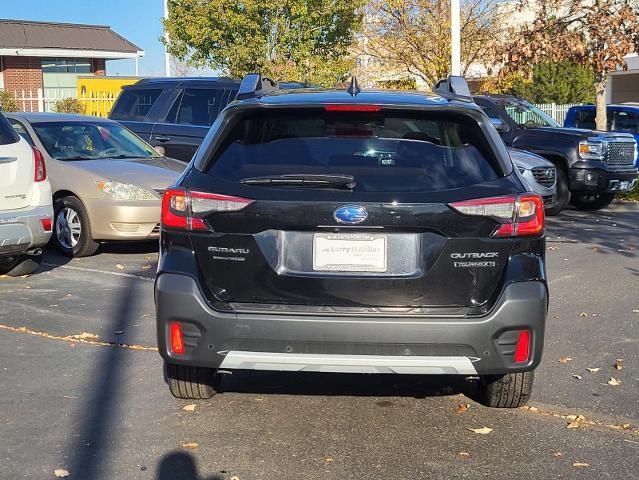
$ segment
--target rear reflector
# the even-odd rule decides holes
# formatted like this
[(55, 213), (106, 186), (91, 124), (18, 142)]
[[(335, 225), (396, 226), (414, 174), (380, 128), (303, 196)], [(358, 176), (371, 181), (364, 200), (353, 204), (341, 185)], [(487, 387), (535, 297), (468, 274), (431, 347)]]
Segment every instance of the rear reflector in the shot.
[(253, 200), (225, 195), (209, 193), (187, 191), (182, 189), (169, 189), (164, 192), (162, 203), (162, 226), (170, 228), (193, 230), (207, 230), (208, 226), (202, 217), (215, 213), (232, 212), (241, 210), (251, 204)]
[(36, 147), (32, 147), (34, 158), (34, 182), (40, 182), (45, 181), (47, 177), (45, 161), (43, 156), (41, 152)]
[(52, 230), (52, 219), (50, 218), (45, 218), (40, 220), (43, 228), (45, 232), (51, 232)]
[(325, 105), (325, 111), (334, 112), (377, 112), (381, 111), (381, 106), (375, 105), (359, 105), (345, 104), (343, 105), (340, 104), (336, 105)]
[(514, 363), (524, 363), (528, 361), (529, 357), (530, 340), (530, 336), (529, 331), (524, 330), (519, 333), (519, 335), (514, 356)]
[(501, 224), (491, 235), (495, 237), (530, 236), (543, 234), (545, 226), (545, 218), (542, 198), (534, 194), (525, 194), (527, 195), (498, 197), (463, 201), (448, 205), (464, 215), (491, 217)]
[(184, 355), (184, 348), (183, 335), (180, 323), (176, 322), (170, 322), (170, 328), (171, 352), (178, 355)]

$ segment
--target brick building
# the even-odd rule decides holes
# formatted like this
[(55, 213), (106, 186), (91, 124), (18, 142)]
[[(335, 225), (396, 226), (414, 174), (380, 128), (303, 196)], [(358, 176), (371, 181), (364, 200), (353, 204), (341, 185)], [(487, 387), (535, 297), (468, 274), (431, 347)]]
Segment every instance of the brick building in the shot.
[(110, 60), (131, 58), (136, 60), (144, 55), (144, 51), (106, 26), (10, 20), (0, 19), (0, 89), (6, 89), (18, 98), (39, 96), (42, 101), (23, 102), (24, 110), (49, 110), (52, 102), (57, 99), (77, 96), (77, 78), (81, 76), (106, 75), (106, 62)]

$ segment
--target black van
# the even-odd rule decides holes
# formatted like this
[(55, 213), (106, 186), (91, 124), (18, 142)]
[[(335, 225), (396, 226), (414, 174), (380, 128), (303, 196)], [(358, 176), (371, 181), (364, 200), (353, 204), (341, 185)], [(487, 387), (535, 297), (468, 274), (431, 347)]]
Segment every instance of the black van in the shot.
[(202, 78), (156, 78), (144, 79), (135, 84), (124, 87), (110, 113), (109, 118), (118, 121), (155, 147), (160, 146), (164, 148), (164, 155), (188, 162), (198, 148), (218, 114), (230, 101), (234, 100), (241, 81), (226, 78), (204, 77)]

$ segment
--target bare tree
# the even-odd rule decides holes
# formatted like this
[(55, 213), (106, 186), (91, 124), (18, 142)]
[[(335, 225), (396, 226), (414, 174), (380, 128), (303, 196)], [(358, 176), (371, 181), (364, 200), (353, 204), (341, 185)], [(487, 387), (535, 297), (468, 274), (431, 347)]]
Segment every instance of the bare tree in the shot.
[(624, 57), (633, 52), (639, 52), (639, 8), (636, 1), (620, 0), (517, 0), (517, 8), (521, 11), (527, 11), (533, 14), (531, 21), (509, 29), (506, 41), (498, 47), (499, 58), (503, 64), (501, 75), (506, 75), (515, 71), (530, 72), (532, 65), (542, 61), (569, 61), (591, 67), (595, 73), (595, 84), (597, 111), (596, 124), (597, 130), (606, 130), (607, 126), (605, 95), (606, 84), (610, 73), (618, 69), (628, 69)]
[[(426, 84), (431, 85), (450, 73), (451, 65), (450, 0), (372, 0), (366, 8), (366, 13), (359, 53), (375, 58), (379, 64), (385, 65), (389, 70), (402, 71), (419, 78)], [(490, 45), (497, 37), (500, 28), (502, 12), (499, 0), (461, 0), (462, 74), (467, 75), (470, 66), (478, 62), (483, 64), (492, 63), (487, 57), (491, 50)]]

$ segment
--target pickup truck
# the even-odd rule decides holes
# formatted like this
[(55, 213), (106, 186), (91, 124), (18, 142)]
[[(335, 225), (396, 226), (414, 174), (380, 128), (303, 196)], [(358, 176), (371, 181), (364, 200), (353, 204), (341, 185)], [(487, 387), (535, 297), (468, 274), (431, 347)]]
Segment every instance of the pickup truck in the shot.
[(636, 187), (638, 170), (635, 164), (637, 157), (637, 143), (634, 137), (627, 133), (601, 132), (584, 129), (564, 128), (549, 116), (528, 102), (506, 95), (483, 95), (474, 97), (475, 103), (482, 108), (500, 134), (507, 146), (533, 152), (551, 161), (557, 168), (557, 198), (560, 211), (571, 201), (579, 210), (594, 210), (602, 208), (611, 203), (617, 193), (626, 192)]
[[(624, 104), (620, 105), (607, 105), (607, 131), (619, 133), (628, 133), (633, 135), (635, 139), (639, 142), (639, 105), (635, 104)], [(564, 127), (572, 128), (595, 129), (596, 106), (592, 105), (581, 105), (571, 107), (568, 111), (564, 123)], [(639, 158), (636, 164), (639, 168)]]

